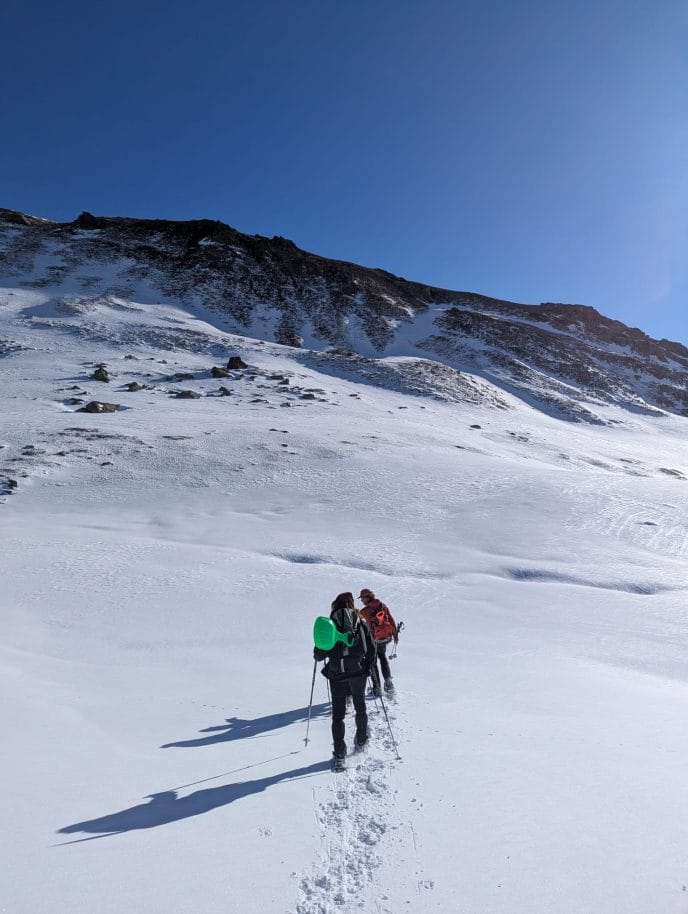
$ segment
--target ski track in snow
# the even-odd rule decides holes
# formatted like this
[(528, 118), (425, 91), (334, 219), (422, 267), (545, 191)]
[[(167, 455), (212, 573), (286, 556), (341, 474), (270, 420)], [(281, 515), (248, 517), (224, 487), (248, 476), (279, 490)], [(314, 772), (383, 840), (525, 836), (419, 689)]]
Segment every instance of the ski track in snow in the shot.
[[(330, 914), (373, 910), (382, 914), (395, 914), (383, 889), (376, 885), (376, 873), (384, 856), (401, 860), (415, 855), (415, 837), (403, 819), (397, 805), (394, 784), (395, 771), (402, 761), (396, 758), (396, 751), (380, 703), (368, 703), (370, 742), (366, 751), (348, 756), (346, 770), (332, 773), (330, 786), (314, 790), (315, 813), (321, 832), (322, 849), (319, 860), (305, 873), (299, 874), (299, 900), (288, 914)], [(398, 698), (385, 698), (385, 705), (398, 750), (403, 756), (403, 743), (407, 728), (406, 715), (399, 710)], [(351, 731), (352, 719), (348, 711), (346, 731)], [(418, 875), (418, 885), (429, 886), (429, 882)]]

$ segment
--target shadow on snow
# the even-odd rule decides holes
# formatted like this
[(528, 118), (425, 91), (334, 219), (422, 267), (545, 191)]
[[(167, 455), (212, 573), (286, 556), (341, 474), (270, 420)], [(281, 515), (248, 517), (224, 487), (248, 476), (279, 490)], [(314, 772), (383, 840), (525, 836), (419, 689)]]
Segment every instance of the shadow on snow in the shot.
[(295, 780), (315, 775), (330, 769), (330, 761), (322, 761), (268, 777), (198, 790), (184, 797), (178, 797), (176, 789), (148, 795), (150, 801), (101, 817), (66, 826), (58, 830), (58, 834), (70, 834), (83, 833), (98, 837), (120, 834), (130, 831), (153, 828), (183, 819), (199, 815), (232, 803), (244, 797), (261, 792), (281, 782)]
[[(254, 737), (301, 721), (306, 722), (309, 708), (305, 707), (294, 710), (252, 719), (243, 719), (236, 717), (228, 718), (225, 724), (204, 729), (200, 733), (213, 733), (209, 736), (164, 744), (159, 748), (184, 747), (189, 748), (216, 744), (222, 742)], [(328, 712), (329, 706), (326, 702), (312, 707), (311, 719), (323, 716)]]

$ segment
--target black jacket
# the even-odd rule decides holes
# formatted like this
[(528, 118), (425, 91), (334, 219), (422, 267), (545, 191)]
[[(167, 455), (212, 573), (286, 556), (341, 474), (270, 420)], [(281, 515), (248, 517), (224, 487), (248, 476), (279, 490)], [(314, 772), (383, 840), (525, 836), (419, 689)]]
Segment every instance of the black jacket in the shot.
[(323, 668), (322, 674), (332, 680), (344, 680), (368, 674), (374, 661), (375, 653), (375, 643), (367, 625), (354, 610), (345, 610), (333, 610), (330, 617), (340, 632), (353, 631), (355, 638), (352, 647), (347, 647), (341, 642), (337, 642), (329, 653), (314, 647), (314, 659), (322, 660), (327, 658), (327, 662)]

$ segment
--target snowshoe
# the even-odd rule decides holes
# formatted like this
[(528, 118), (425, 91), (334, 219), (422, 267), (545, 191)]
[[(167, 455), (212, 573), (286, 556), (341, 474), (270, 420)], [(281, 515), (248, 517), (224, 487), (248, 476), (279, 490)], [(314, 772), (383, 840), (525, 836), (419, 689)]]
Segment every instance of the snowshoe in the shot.
[(369, 740), (368, 736), (366, 735), (365, 739), (360, 740), (357, 736), (354, 740), (354, 753), (358, 754), (366, 750), (368, 746)]

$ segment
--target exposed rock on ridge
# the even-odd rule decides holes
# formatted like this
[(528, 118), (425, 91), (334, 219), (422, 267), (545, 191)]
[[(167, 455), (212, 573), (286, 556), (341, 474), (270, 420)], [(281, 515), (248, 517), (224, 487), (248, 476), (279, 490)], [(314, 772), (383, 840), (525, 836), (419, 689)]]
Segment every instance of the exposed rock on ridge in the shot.
[(95, 216), (84, 212), (72, 223), (58, 223), (0, 208), (0, 277), (22, 286), (54, 289), (58, 299), (67, 280), (83, 290), (83, 305), (104, 299), (133, 300), (143, 284), (161, 299), (176, 300), (190, 309), (199, 304), (232, 323), (237, 331), (297, 347), (307, 338), (309, 347), (375, 351), (380, 355), (397, 354), (400, 336), (416, 343), (410, 355), (422, 356), (477, 375), (563, 418), (589, 419), (589, 412), (579, 404), (617, 402), (629, 408), (651, 411), (658, 408), (688, 414), (688, 349), (678, 343), (653, 339), (586, 306), (555, 304), (527, 305), (498, 300), (474, 293), (450, 291), (408, 281), (387, 272), (310, 254), (283, 237), (246, 236), (221, 222), (209, 220), (174, 221)]

